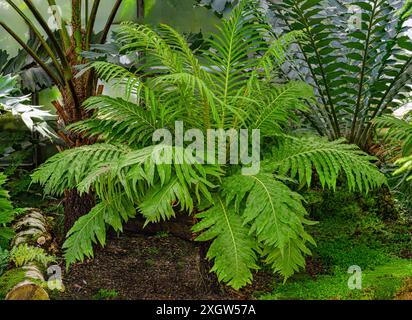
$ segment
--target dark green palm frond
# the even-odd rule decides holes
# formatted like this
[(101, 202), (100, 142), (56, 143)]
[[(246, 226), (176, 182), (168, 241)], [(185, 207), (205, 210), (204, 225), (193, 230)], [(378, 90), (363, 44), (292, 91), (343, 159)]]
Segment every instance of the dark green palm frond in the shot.
[[(411, 82), (411, 73), (412, 57), (410, 53), (412, 47), (410, 39), (405, 33), (405, 23), (410, 17), (396, 14), (397, 8), (405, 1), (401, 0), (388, 1), (368, 0), (344, 3), (352, 8), (356, 8), (356, 13), (339, 11), (324, 5), (324, 1), (305, 1), (293, 0), (271, 4), (272, 8), (279, 18), (283, 19), (285, 31), (301, 31), (305, 36), (299, 41), (300, 51), (295, 54), (301, 71), (304, 66), (308, 68), (308, 74), (304, 75), (316, 89), (321, 107), (314, 109), (314, 115), (317, 119), (317, 123), (324, 123), (327, 127), (322, 129), (333, 139), (341, 137), (348, 137), (349, 141), (363, 147), (367, 144), (373, 120), (398, 106), (398, 100), (408, 93)], [(350, 25), (351, 22), (358, 22), (358, 25)]]

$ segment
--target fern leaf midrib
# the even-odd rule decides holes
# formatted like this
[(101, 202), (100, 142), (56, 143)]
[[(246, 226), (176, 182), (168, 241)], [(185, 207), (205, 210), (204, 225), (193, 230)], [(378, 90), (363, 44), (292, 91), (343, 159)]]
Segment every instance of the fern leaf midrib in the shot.
[[(279, 234), (279, 229), (278, 220), (277, 218), (275, 209), (274, 204), (271, 197), (270, 193), (266, 186), (258, 177), (254, 176), (251, 177), (256, 180), (259, 184), (261, 184), (265, 191), (267, 195), (267, 197), (271, 206), (273, 215), (275, 221), (276, 231), (277, 229), (277, 234)], [(283, 251), (282, 254), (283, 256)]]
[(235, 38), (236, 29), (235, 26), (232, 30), (229, 45), (228, 56), (226, 65), (225, 78), (224, 96), (223, 99), (222, 119), (221, 123), (224, 124), (225, 122), (225, 112), (227, 101), (228, 96), (228, 92), (231, 68), (231, 64), (233, 45)]
[(223, 212), (228, 229), (230, 233), (231, 239), (233, 244), (234, 250), (235, 263), (236, 273), (238, 273), (240, 268), (239, 267), (238, 249), (236, 241), (228, 216), (226, 208), (221, 198), (219, 197), (218, 199)]

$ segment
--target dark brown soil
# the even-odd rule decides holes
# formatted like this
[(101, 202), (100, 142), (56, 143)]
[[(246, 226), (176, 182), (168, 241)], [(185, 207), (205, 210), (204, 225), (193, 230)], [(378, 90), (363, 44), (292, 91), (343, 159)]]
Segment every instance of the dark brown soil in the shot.
[(185, 300), (189, 299), (200, 300), (206, 300), (246, 299), (251, 298), (254, 292), (269, 290), (272, 283), (271, 276), (261, 273), (256, 276), (254, 287), (248, 287), (238, 293), (222, 286), (217, 292), (212, 292), (204, 282), (200, 271), (199, 244), (171, 236), (151, 236), (126, 233), (118, 237), (112, 236), (105, 248), (95, 248), (95, 259), (73, 266), (64, 278), (66, 291), (58, 298), (78, 300), (93, 299), (100, 289), (115, 290), (118, 294), (117, 299), (138, 300), (152, 299), (159, 300)]

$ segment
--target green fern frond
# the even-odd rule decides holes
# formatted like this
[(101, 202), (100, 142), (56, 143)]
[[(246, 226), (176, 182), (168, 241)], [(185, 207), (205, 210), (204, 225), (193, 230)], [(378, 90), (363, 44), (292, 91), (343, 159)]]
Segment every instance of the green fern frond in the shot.
[(284, 282), (294, 274), (304, 268), (305, 264), (305, 257), (302, 253), (310, 255), (311, 251), (305, 246), (304, 241), (308, 241), (314, 244), (313, 240), (308, 234), (304, 234), (302, 239), (296, 239), (290, 238), (283, 249), (277, 247), (269, 246), (265, 246), (263, 250), (263, 256), (265, 256), (265, 262), (271, 266), (273, 272), (277, 272), (281, 274), (284, 278)]
[(412, 124), (405, 120), (393, 117), (394, 116), (385, 116), (376, 120), (375, 123), (378, 128), (384, 129), (388, 129), (385, 135), (385, 140), (391, 143), (400, 144), (402, 145), (403, 155), (408, 155), (412, 153)]
[[(84, 133), (85, 136), (98, 136), (108, 142), (126, 142), (130, 145), (136, 144), (145, 145), (151, 143), (153, 132), (159, 128), (163, 128), (165, 124), (173, 118), (173, 114), (164, 114), (164, 119), (158, 119), (159, 114), (156, 105), (149, 105), (146, 109), (136, 104), (127, 101), (121, 98), (114, 98), (107, 96), (100, 96), (90, 98), (85, 102), (84, 106), (87, 111), (95, 111), (93, 118), (72, 125), (68, 129), (74, 132)], [(152, 100), (151, 102), (155, 104), (156, 102)]]
[(241, 1), (228, 18), (223, 20), (222, 25), (218, 27), (219, 33), (213, 35), (213, 39), (209, 39), (208, 42), (214, 50), (205, 51), (205, 56), (208, 58), (211, 68), (216, 71), (211, 74), (215, 87), (216, 94), (225, 105), (229, 97), (234, 96), (241, 87), (246, 86), (250, 75), (258, 64), (258, 59), (250, 59), (251, 55), (255, 55), (260, 49), (264, 50), (267, 45), (263, 39), (263, 35), (268, 32), (267, 25), (262, 23), (262, 14), (256, 1)]
[(256, 252), (260, 251), (259, 250), (253, 237), (249, 234), (249, 230), (243, 223), (241, 216), (237, 213), (233, 207), (227, 207), (222, 199), (218, 197), (215, 200), (215, 206), (205, 212), (198, 214), (196, 217), (202, 220), (193, 227), (193, 232), (202, 232), (197, 241), (213, 241), (207, 254), (208, 259), (215, 261), (212, 270), (217, 274), (219, 281), (222, 281), (237, 289), (251, 283), (252, 277), (251, 270), (258, 269)]
[(16, 267), (21, 267), (29, 263), (40, 263), (43, 267), (47, 267), (50, 264), (56, 262), (56, 258), (47, 254), (44, 250), (45, 249), (30, 246), (27, 244), (23, 244), (18, 246), (13, 247), (10, 253), (10, 260), (14, 263)]
[(92, 68), (96, 72), (100, 79), (108, 83), (114, 87), (124, 87), (125, 96), (126, 100), (129, 99), (132, 94), (139, 91), (143, 85), (142, 81), (140, 77), (121, 66), (115, 65), (115, 64), (103, 61), (97, 61), (90, 64), (89, 68)]
[[(243, 224), (249, 226), (249, 233), (254, 235), (261, 246), (267, 249), (272, 249), (265, 253), (273, 267), (274, 272), (278, 272), (287, 279), (292, 273), (291, 270), (296, 271), (305, 264), (303, 254), (310, 254), (309, 250), (306, 246), (306, 242), (314, 243), (313, 239), (304, 229), (304, 224), (313, 224), (304, 217), (308, 214), (302, 204), (303, 198), (299, 195), (288, 188), (283, 182), (276, 180), (272, 174), (263, 172), (254, 176), (234, 175), (224, 179), (222, 186), (223, 193), (228, 204), (233, 202), (235, 207), (241, 215), (243, 220)], [(273, 259), (275, 252), (280, 253), (279, 259)]]
[(125, 22), (120, 27), (118, 33), (118, 41), (123, 44), (122, 51), (146, 52), (151, 62), (147, 62), (146, 66), (150, 65), (154, 67), (164, 66), (171, 72), (183, 72), (183, 63), (181, 55), (177, 52), (157, 33), (148, 26), (144, 25), (139, 25)]
[(176, 177), (163, 185), (156, 185), (147, 192), (143, 198), (139, 206), (140, 211), (146, 219), (146, 224), (151, 223), (156, 223), (162, 220), (166, 221), (175, 216), (175, 212), (174, 207), (178, 206), (188, 212), (192, 212), (194, 206), (192, 196), (189, 189), (179, 183), (179, 181)]
[(67, 239), (63, 245), (63, 249), (65, 249), (65, 256), (67, 268), (76, 261), (83, 261), (86, 257), (91, 258), (94, 256), (93, 249), (93, 244), (99, 243), (101, 246), (105, 246), (106, 242), (106, 224), (112, 226), (115, 231), (122, 231), (122, 227), (123, 223), (134, 217), (136, 213), (135, 208), (126, 199), (121, 199), (117, 201), (117, 203), (122, 202), (122, 208), (114, 207), (110, 204), (103, 202), (98, 204), (87, 214), (81, 217), (74, 225), (67, 235)]
[(282, 131), (280, 126), (288, 121), (291, 117), (291, 112), (298, 110), (306, 110), (306, 101), (315, 99), (313, 88), (309, 85), (303, 82), (290, 82), (283, 85), (273, 85), (269, 88), (256, 88), (251, 99), (254, 101), (250, 106), (254, 110), (248, 114), (250, 114), (250, 118), (248, 122), (252, 128), (261, 130), (261, 136), (267, 136), (280, 133)]
[(62, 195), (66, 189), (75, 189), (88, 175), (92, 171), (97, 167), (100, 167), (117, 159), (123, 154), (127, 153), (129, 149), (125, 146), (121, 145), (99, 144), (89, 146), (85, 146), (78, 148), (70, 149), (58, 154), (51, 158), (42, 166), (32, 174), (32, 179), (33, 183), (40, 183), (44, 188), (45, 194)]
[(341, 174), (345, 176), (348, 186), (351, 191), (357, 190), (367, 192), (372, 189), (380, 186), (386, 182), (384, 175), (370, 162), (377, 159), (368, 155), (362, 151), (355, 145), (346, 144), (344, 139), (337, 140), (332, 142), (317, 138), (302, 138), (286, 137), (281, 143), (280, 147), (273, 150), (273, 157), (270, 164), (275, 171), (280, 175), (288, 174), (292, 178), (298, 177), (299, 182), (311, 185), (313, 170), (317, 173), (322, 186), (335, 189), (338, 178)]
[(168, 45), (175, 50), (182, 53), (182, 57), (184, 61), (184, 65), (187, 69), (192, 71), (195, 76), (205, 75), (205, 73), (202, 69), (198, 59), (192, 51), (185, 38), (178, 32), (170, 26), (165, 24), (160, 24), (159, 30), (163, 38)]
[(396, 162), (397, 165), (400, 165), (400, 168), (394, 172), (394, 175), (398, 175), (405, 174), (407, 175), (407, 181), (412, 181), (412, 156), (407, 156), (409, 157), (404, 157), (400, 159), (397, 161)]

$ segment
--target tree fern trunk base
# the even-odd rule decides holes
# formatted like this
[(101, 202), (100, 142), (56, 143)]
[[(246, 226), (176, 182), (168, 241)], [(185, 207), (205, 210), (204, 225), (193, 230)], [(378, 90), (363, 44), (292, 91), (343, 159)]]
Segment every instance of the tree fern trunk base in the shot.
[(220, 284), (215, 273), (209, 271), (213, 268), (213, 263), (207, 259), (207, 253), (210, 246), (210, 242), (200, 243), (199, 250), (199, 259), (198, 264), (199, 268), (199, 272), (201, 276), (202, 282), (200, 285), (205, 293), (214, 295), (218, 294), (222, 294), (224, 290), (223, 286)]
[(81, 195), (75, 190), (67, 190), (65, 193), (64, 205), (65, 221), (64, 225), (66, 234), (73, 226), (76, 221), (82, 216), (88, 213), (95, 205), (95, 198), (93, 194), (89, 194)]

